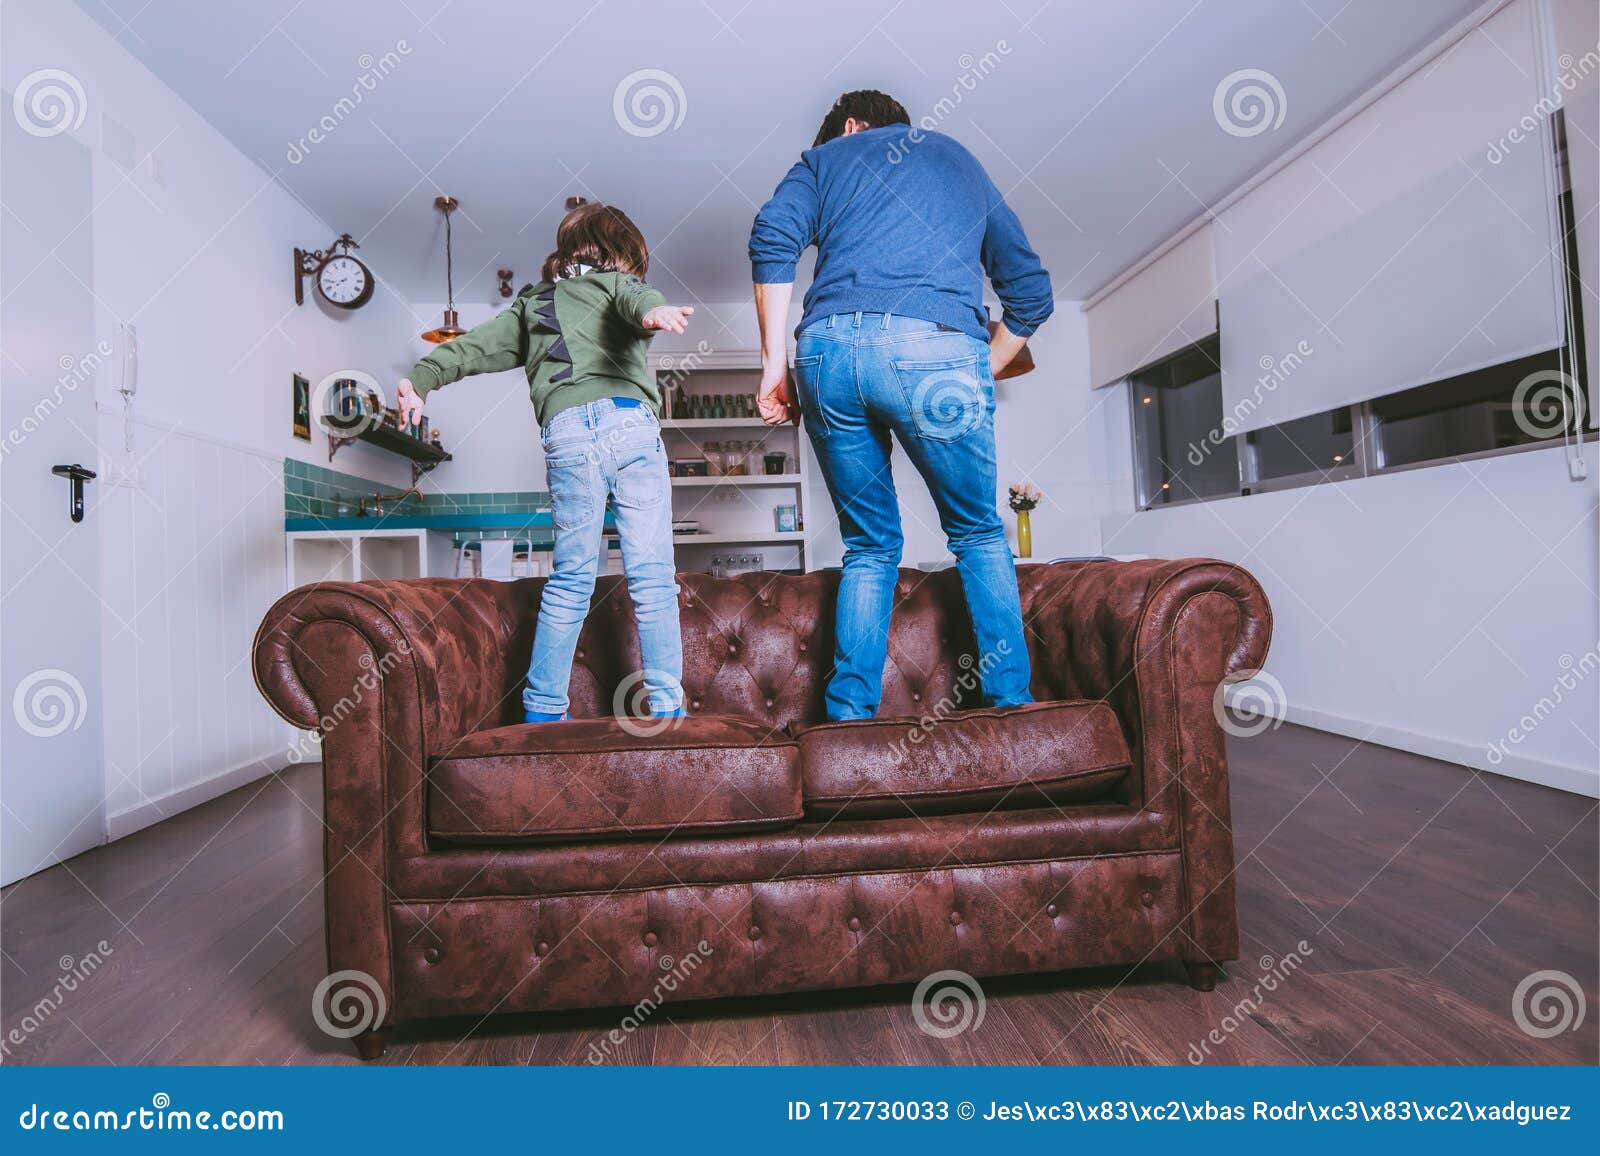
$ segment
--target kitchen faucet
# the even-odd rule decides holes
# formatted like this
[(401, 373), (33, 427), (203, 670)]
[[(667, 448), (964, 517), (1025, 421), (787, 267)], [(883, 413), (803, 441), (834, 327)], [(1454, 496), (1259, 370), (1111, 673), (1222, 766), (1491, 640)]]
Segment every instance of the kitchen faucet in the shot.
[[(372, 516), (379, 517), (383, 516), (383, 502), (398, 502), (413, 494), (417, 496), (419, 502), (425, 501), (425, 496), (418, 487), (414, 486), (406, 491), (396, 494), (385, 494), (377, 491), (371, 496)], [(368, 516), (368, 498), (362, 497), (358, 507), (358, 516), (364, 517)]]

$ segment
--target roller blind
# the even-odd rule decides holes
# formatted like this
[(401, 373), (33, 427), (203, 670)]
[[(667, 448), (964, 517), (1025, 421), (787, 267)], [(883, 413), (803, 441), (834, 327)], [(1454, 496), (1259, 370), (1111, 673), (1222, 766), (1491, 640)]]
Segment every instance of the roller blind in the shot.
[(1215, 284), (1210, 224), (1206, 224), (1087, 311), (1092, 383), (1098, 388), (1123, 379), (1133, 371), (1216, 333)]
[(1536, 112), (1539, 91), (1533, 4), (1519, 0), (1404, 81), (1221, 214), (1215, 227), (1224, 403), (1242, 431), (1257, 429), (1554, 348), (1562, 339), (1552, 222), (1554, 191), (1550, 144), (1542, 128), (1509, 140), (1511, 131)]

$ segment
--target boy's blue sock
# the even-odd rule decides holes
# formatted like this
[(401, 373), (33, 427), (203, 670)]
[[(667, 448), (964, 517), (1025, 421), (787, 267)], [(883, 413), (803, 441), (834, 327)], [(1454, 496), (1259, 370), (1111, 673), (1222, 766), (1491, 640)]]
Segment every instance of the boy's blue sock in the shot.
[(681, 705), (670, 710), (665, 711), (661, 711), (653, 709), (649, 712), (652, 718), (667, 718), (688, 717), (688, 711)]
[(524, 722), (529, 724), (562, 721), (568, 719), (568, 714), (564, 712), (559, 714), (534, 711), (525, 709), (524, 716)]

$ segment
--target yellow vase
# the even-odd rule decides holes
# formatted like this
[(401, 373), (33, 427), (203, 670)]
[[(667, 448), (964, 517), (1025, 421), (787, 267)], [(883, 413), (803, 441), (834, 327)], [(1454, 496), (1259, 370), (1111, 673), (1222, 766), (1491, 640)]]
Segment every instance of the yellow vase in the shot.
[(1031, 510), (1017, 510), (1017, 532), (1018, 556), (1022, 558), (1032, 558)]

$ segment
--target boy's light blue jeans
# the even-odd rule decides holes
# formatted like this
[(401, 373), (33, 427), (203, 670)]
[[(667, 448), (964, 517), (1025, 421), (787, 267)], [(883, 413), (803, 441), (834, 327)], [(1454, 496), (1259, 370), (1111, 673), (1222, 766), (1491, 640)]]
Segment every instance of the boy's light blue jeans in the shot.
[(979, 650), (982, 693), (988, 705), (1006, 707), (1031, 703), (1029, 658), (1023, 632), (1018, 585), (1010, 548), (997, 507), (997, 467), (993, 424), (994, 386), (986, 343), (926, 321), (880, 313), (856, 313), (816, 320), (799, 335), (794, 370), (802, 416), (838, 515), (845, 548), (836, 619), (835, 669), (824, 696), (830, 720), (872, 718), (880, 703), (893, 596), (903, 539), (890, 461), (891, 434), (927, 484), (959, 571)]
[(559, 411), (543, 428), (542, 435), (555, 530), (552, 572), (545, 584), (523, 700), (525, 710), (559, 717), (567, 711), (571, 667), (579, 633), (589, 610), (604, 542), (602, 535), (607, 496), (611, 499), (640, 640), (644, 696), (651, 714), (669, 714), (682, 708), (682, 658), (672, 533), (671, 487), (657, 416), (646, 406), (604, 399)]

